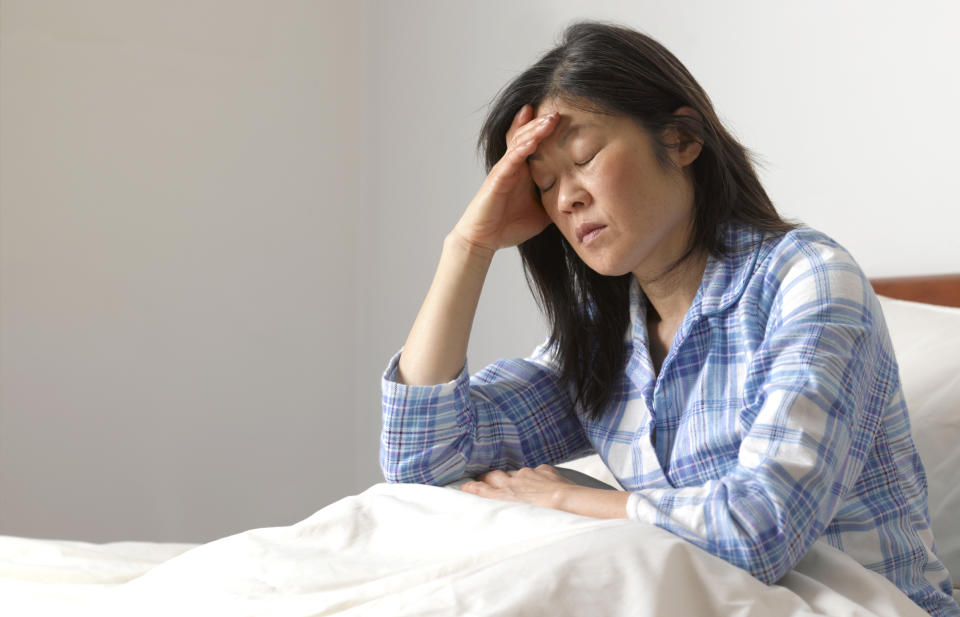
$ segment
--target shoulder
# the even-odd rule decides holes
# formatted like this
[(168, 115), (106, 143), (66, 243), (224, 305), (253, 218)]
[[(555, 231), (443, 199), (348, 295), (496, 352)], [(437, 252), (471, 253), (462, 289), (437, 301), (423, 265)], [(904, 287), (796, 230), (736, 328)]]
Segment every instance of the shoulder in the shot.
[(723, 228), (724, 255), (709, 257), (702, 287), (702, 313), (709, 316), (734, 308), (752, 311), (757, 318), (765, 318), (772, 310), (798, 306), (819, 306), (835, 302), (870, 303), (873, 295), (869, 282), (852, 255), (836, 241), (820, 231), (805, 227), (778, 234), (765, 234), (747, 224), (731, 223)]
[(752, 292), (775, 313), (783, 314), (832, 312), (846, 314), (846, 318), (860, 322), (872, 322), (876, 299), (868, 279), (850, 252), (833, 238), (815, 229), (802, 227), (778, 236), (765, 237), (760, 248), (756, 266), (751, 281)]
[(805, 271), (813, 272), (819, 269), (842, 270), (861, 272), (853, 256), (837, 241), (820, 231), (807, 227), (801, 227), (783, 234), (764, 236), (757, 265), (765, 268), (767, 273), (788, 274), (800, 275)]

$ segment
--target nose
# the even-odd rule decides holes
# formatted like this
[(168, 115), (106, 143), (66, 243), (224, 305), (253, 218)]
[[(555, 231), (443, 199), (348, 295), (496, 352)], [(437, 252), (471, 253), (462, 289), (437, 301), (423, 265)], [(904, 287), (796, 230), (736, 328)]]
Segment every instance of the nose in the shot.
[(570, 214), (575, 210), (584, 207), (590, 203), (590, 195), (581, 184), (574, 182), (569, 182), (559, 187), (558, 198), (558, 209), (561, 213)]

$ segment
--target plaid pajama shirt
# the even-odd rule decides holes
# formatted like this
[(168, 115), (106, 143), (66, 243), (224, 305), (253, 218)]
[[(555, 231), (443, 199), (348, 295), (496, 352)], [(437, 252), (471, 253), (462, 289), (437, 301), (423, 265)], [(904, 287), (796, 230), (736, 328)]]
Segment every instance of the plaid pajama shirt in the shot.
[(625, 370), (601, 420), (589, 421), (573, 409), (570, 389), (559, 381), (551, 350), (542, 345), (528, 358), (499, 360), (470, 378), (466, 365), (454, 381), (434, 386), (407, 386), (394, 381), (400, 352), (392, 358), (382, 379), (383, 409), (380, 460), (386, 481), (440, 484), (487, 471), (557, 463), (596, 451), (629, 494), (626, 516), (662, 527), (771, 584), (789, 571), (820, 537), (887, 578), (932, 615), (960, 615), (960, 608), (951, 596), (951, 577), (936, 555), (926, 502), (926, 477), (913, 441), (894, 354), (879, 305), (866, 278), (849, 254), (827, 236), (807, 228), (768, 238), (748, 227), (730, 224), (722, 232), (730, 250), (724, 258), (709, 257), (699, 290), (657, 375), (651, 365), (646, 327), (646, 301), (635, 280), (631, 293), (632, 325), (626, 337), (629, 353)]

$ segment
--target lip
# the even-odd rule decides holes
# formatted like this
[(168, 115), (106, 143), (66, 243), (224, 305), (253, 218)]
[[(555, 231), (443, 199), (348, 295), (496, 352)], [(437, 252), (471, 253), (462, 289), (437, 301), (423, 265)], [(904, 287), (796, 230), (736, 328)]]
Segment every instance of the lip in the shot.
[(576, 235), (579, 242), (584, 243), (586, 237), (586, 242), (588, 243), (594, 239), (597, 234), (595, 232), (606, 228), (606, 225), (595, 223), (584, 223), (576, 227)]

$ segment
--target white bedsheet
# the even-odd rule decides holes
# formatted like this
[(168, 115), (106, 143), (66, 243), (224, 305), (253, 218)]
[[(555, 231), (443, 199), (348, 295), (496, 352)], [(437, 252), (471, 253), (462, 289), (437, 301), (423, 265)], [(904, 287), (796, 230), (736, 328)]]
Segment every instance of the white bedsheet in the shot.
[(318, 615), (517, 615), (692, 616), (696, 615), (777, 616), (824, 615), (925, 616), (923, 612), (886, 580), (828, 546), (817, 544), (800, 564), (777, 585), (765, 586), (748, 574), (655, 527), (625, 520), (599, 520), (537, 507), (490, 500), (443, 487), (377, 484), (359, 495), (347, 497), (290, 526), (251, 530), (201, 545), (138, 543), (90, 544), (0, 536), (0, 597), (4, 615), (171, 615), (304, 617)]

